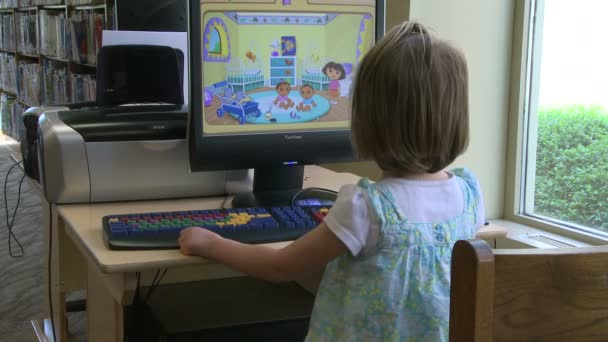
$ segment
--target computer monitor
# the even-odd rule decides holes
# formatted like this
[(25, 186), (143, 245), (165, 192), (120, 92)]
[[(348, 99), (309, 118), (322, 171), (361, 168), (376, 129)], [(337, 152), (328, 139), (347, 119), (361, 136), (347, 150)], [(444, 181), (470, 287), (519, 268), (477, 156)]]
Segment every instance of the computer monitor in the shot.
[(190, 1), (189, 15), (190, 85), (190, 104), (189, 138), (190, 166), (192, 171), (244, 169), (255, 169), (253, 194), (241, 194), (232, 202), (235, 207), (266, 205), (289, 204), (294, 194), (302, 188), (304, 165), (350, 161), (354, 159), (350, 138), (350, 94), (357, 64), (385, 30), (385, 0), (245, 0), (225, 2)]

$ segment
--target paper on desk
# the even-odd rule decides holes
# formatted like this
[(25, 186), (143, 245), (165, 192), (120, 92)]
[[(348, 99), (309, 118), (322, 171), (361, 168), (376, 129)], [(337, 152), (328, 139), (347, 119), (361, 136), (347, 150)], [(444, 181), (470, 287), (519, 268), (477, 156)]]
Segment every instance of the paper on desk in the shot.
[(184, 102), (186, 106), (189, 101), (189, 89), (188, 84), (189, 76), (187, 32), (162, 32), (140, 31), (124, 31), (104, 30), (102, 37), (102, 46), (133, 44), (154, 45), (167, 46), (179, 49), (183, 52), (184, 58), (184, 77), (183, 86)]

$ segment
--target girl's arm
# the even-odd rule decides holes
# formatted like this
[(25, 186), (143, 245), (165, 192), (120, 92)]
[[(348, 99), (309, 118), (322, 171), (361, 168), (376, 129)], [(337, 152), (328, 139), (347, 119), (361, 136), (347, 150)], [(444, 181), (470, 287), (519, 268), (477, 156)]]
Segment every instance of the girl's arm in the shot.
[(250, 245), (223, 238), (215, 233), (199, 228), (190, 228), (182, 231), (179, 240), (181, 252), (186, 255), (196, 255), (212, 259), (224, 264), (236, 270), (261, 279), (276, 282), (283, 282), (295, 280), (298, 276), (319, 270), (331, 261), (347, 252), (347, 248), (323, 222), (317, 228), (282, 249), (275, 249), (261, 245)]

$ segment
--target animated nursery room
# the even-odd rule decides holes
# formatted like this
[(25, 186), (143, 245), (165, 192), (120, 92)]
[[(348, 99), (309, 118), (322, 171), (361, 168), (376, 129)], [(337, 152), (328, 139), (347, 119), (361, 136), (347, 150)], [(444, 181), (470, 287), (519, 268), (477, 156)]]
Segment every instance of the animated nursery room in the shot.
[(207, 129), (221, 130), (220, 125), (252, 126), (250, 130), (271, 129), (288, 128), (285, 124), (328, 123), (347, 125), (350, 119), (348, 108), (354, 68), (371, 45), (374, 32), (373, 17), (371, 13), (357, 13), (321, 11), (308, 4), (306, 9), (293, 11), (287, 5), (286, 10), (262, 12), (232, 11), (208, 11), (203, 14), (203, 71), (205, 104), (204, 113)]

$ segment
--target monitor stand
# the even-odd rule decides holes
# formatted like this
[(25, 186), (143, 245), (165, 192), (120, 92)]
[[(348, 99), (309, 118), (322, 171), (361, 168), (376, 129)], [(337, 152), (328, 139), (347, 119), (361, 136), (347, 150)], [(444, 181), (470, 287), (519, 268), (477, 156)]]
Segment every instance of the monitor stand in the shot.
[(253, 192), (249, 193), (242, 193), (235, 196), (232, 202), (232, 208), (262, 207), (285, 206), (290, 206), (295, 195), (300, 199), (304, 196), (310, 198), (322, 198), (328, 195), (325, 193), (317, 193), (314, 191), (307, 191), (298, 196), (302, 189), (304, 177), (304, 166), (283, 166), (285, 167), (267, 168), (256, 168), (254, 171)]

